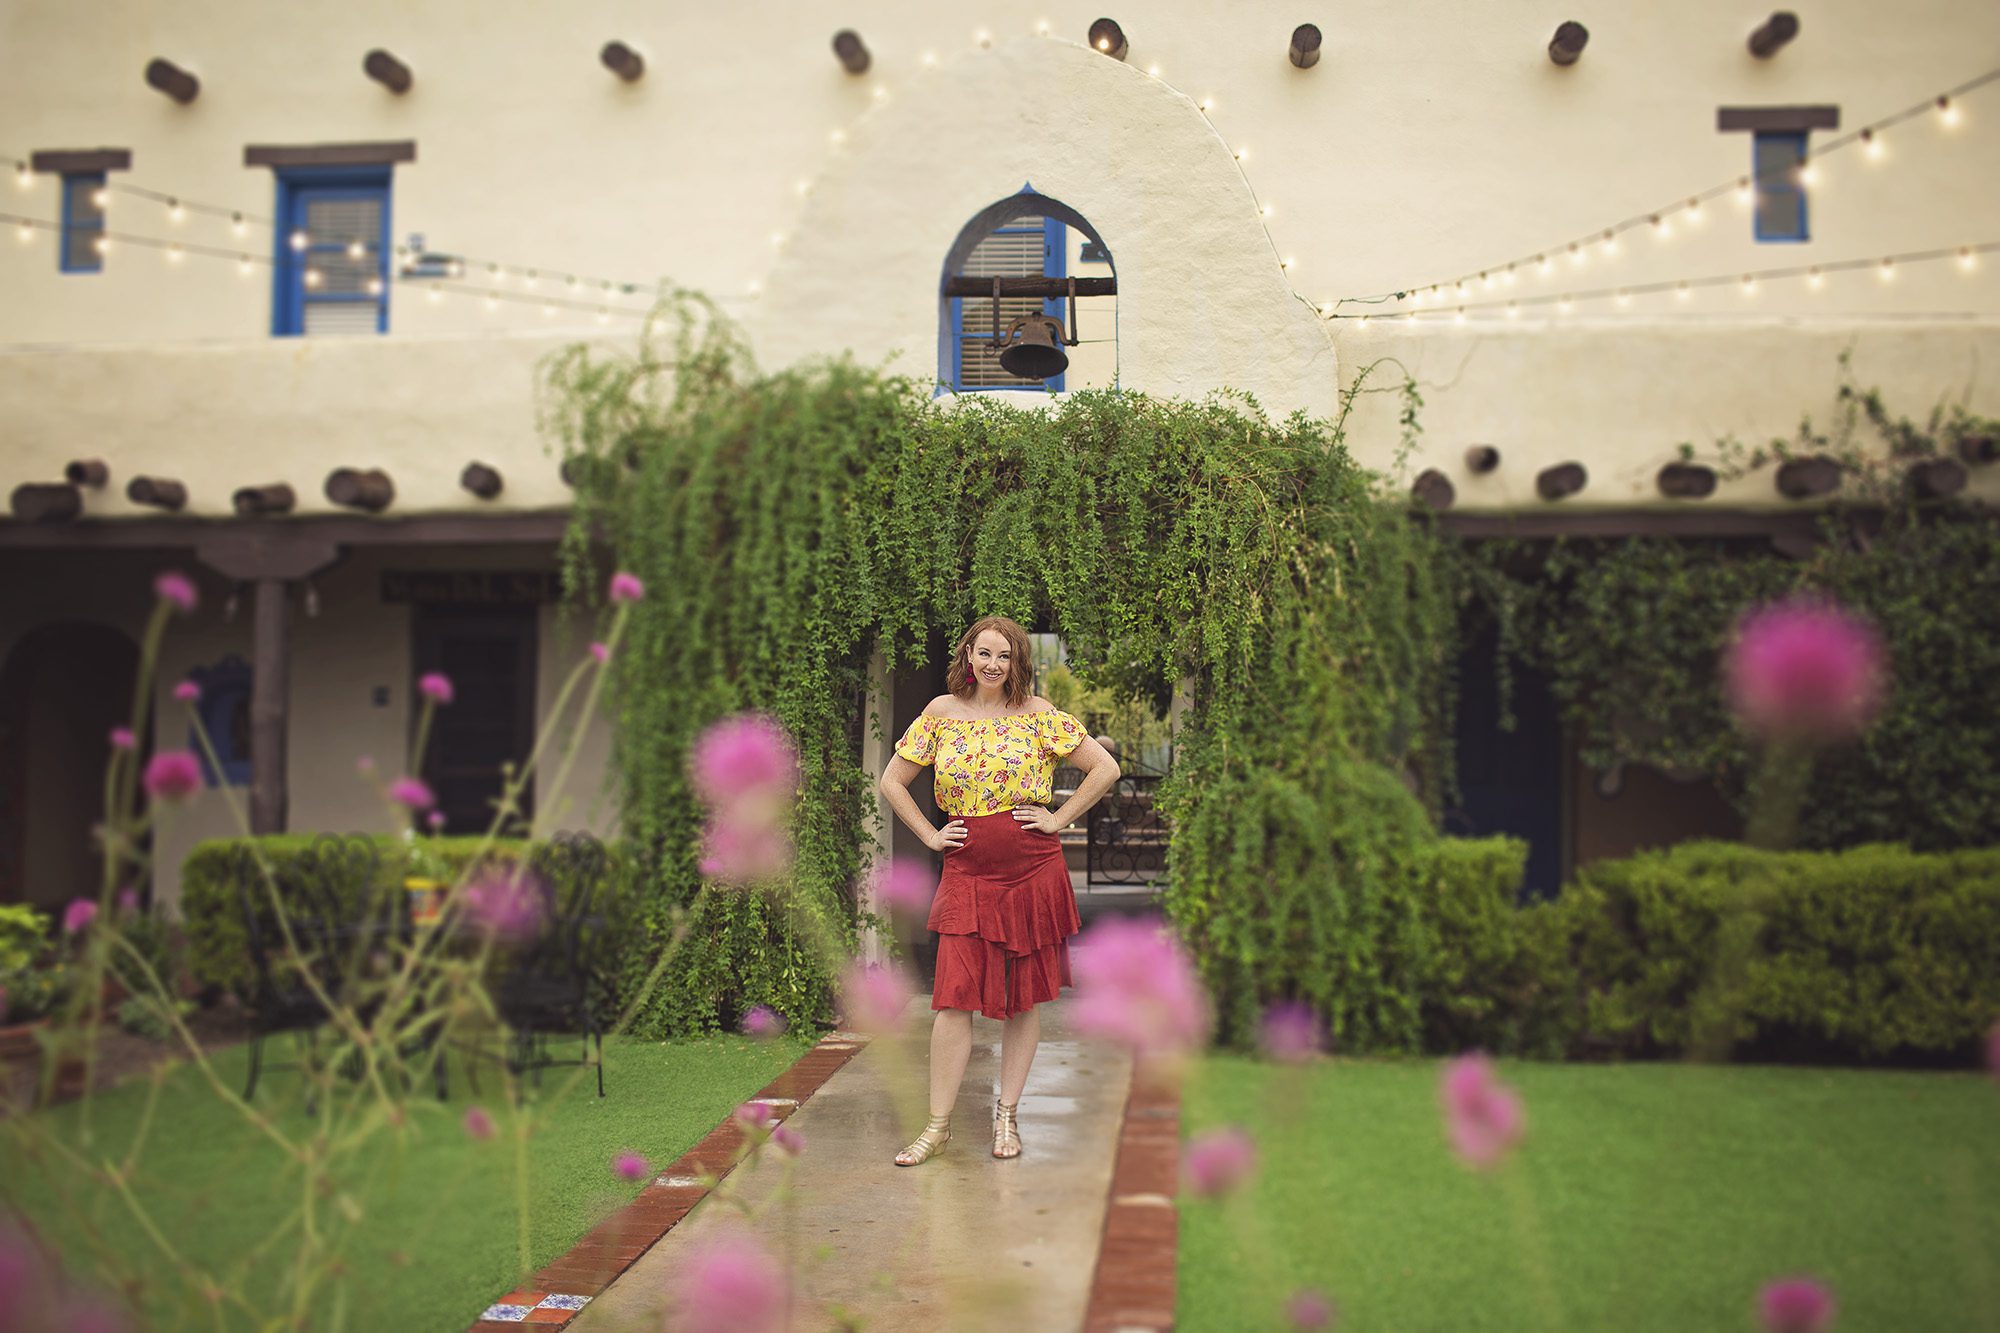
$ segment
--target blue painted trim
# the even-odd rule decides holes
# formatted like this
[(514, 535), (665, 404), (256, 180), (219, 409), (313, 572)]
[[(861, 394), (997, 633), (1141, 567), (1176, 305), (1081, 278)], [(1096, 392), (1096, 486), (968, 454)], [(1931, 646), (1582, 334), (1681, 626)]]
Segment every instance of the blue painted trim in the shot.
[(239, 717), (246, 717), (252, 690), (253, 669), (233, 652), (210, 664), (194, 668), (187, 674), (203, 691), (195, 707), (223, 768), (219, 776), (190, 727), (188, 748), (199, 754), (206, 786), (247, 786), (251, 779), (250, 738), (235, 725)]
[[(302, 335), (306, 304), (377, 304), (377, 332), (387, 332), (391, 276), (393, 176), (390, 167), (289, 167), (276, 172), (278, 198), (276, 214), (281, 224), (274, 239), (272, 330), (274, 336)], [(380, 297), (356, 294), (307, 295), (303, 277), (313, 255), (343, 251), (346, 243), (310, 244), (305, 251), (293, 250), (289, 237), (304, 228), (308, 202), (332, 198), (364, 198), (380, 200), (379, 231), (376, 241), (376, 276), (383, 288)]]
[[(949, 315), (951, 332), (951, 371), (948, 390), (942, 384), (938, 392), (1022, 392), (1039, 394), (1064, 391), (1066, 373), (1038, 383), (1006, 386), (969, 386), (963, 383), (964, 304), (967, 299), (977, 301), (981, 298), (951, 297)], [(1058, 278), (1067, 277), (1066, 224), (1059, 218), (1044, 215), (1040, 231), (1044, 239), (1044, 276)], [(1044, 300), (1044, 312), (1066, 320), (1066, 298), (1053, 298)], [(1035, 228), (1001, 226), (987, 235), (1033, 235)], [(1032, 186), (1024, 185), (1022, 194), (1033, 194)]]
[(105, 187), (106, 175), (101, 172), (79, 172), (62, 174), (61, 209), (61, 231), (59, 235), (58, 255), (60, 271), (66, 273), (100, 273), (103, 268), (103, 257), (86, 238), (81, 246), (82, 256), (80, 262), (71, 252), (71, 238), (79, 233), (94, 231), (100, 235), (105, 231), (104, 211), (99, 209), (94, 220), (79, 220), (74, 211), (76, 196)]
[(1796, 147), (1795, 161), (1808, 161), (1807, 133), (1803, 131), (1758, 131), (1752, 135), (1752, 157), (1753, 179), (1757, 179), (1756, 190), (1773, 198), (1795, 198), (1797, 202), (1797, 231), (1766, 231), (1763, 209), (1753, 200), (1753, 238), (1760, 243), (1803, 243), (1810, 240), (1807, 192), (1803, 186), (1790, 180), (1771, 183), (1756, 178), (1759, 145), (1772, 141), (1788, 141)]

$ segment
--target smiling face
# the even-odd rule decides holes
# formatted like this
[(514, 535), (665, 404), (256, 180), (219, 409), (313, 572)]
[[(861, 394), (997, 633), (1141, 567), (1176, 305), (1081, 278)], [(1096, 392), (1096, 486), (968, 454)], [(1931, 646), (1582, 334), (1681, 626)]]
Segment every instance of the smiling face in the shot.
[(947, 686), (953, 694), (968, 700), (980, 695), (990, 701), (997, 694), (1008, 708), (1018, 708), (1030, 697), (1032, 682), (1032, 657), (1027, 634), (1018, 624), (1004, 617), (990, 616), (976, 622), (959, 642), (947, 678)]

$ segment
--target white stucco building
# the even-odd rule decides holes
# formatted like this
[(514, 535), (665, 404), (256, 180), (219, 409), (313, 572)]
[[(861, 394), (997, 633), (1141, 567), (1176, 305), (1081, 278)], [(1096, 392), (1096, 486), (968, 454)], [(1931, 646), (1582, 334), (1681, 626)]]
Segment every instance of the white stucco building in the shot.
[[(1407, 369), (1424, 393), (1423, 434), (1402, 468), (1466, 530), (1784, 533), (1817, 501), (1783, 494), (1769, 468), (1675, 499), (1659, 481), (1681, 444), (1785, 436), (1832, 405), (1841, 360), (1912, 416), (1945, 401), (2000, 416), (2000, 8), (1971, 0), (1836, 0), (1797, 8), (1794, 25), (1722, 0), (1416, 6), (1366, 0), (1330, 9), (1168, 0), (1113, 14), (1068, 3), (654, 4), (273, 6), (234, 0), (92, 6), (16, 0), (0, 24), (0, 478), (15, 507), (0, 523), (0, 900), (62, 901), (89, 867), (87, 828), (105, 730), (122, 719), (152, 572), (181, 566), (200, 578), (206, 610), (171, 637), (160, 688), (195, 670), (231, 700), (232, 783), (261, 768), (259, 827), (350, 829), (382, 821), (352, 759), (392, 764), (408, 742), (416, 674), (442, 666), (463, 686), (433, 763), (455, 819), (478, 806), (495, 759), (530, 736), (583, 640), (565, 633), (545, 585), (569, 495), (536, 422), (537, 361), (579, 337), (630, 343), (661, 282), (704, 290), (744, 322), (766, 366), (844, 349), (966, 393), (1114, 386), (1172, 397), (1244, 389), (1271, 411), (1336, 412), (1345, 387)], [(985, 342), (993, 276), (1083, 283), (1067, 373), (1046, 386), (1001, 375)], [(1394, 394), (1360, 394), (1349, 439), (1362, 461), (1391, 469), (1402, 443)], [(230, 826), (211, 800), (157, 838), (157, 896), (171, 904), (185, 848)], [(581, 801), (543, 822), (607, 826), (589, 807), (608, 739), (592, 733)], [(2000, 472), (1971, 457), (1932, 483), (2000, 499)], [(883, 688), (892, 727), (923, 680)]]

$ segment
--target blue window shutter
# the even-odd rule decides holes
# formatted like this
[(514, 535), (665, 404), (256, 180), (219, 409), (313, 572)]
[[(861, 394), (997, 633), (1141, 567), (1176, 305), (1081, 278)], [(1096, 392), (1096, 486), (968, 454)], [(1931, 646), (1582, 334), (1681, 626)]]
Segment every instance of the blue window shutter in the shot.
[(1804, 242), (1810, 240), (1806, 190), (1796, 176), (1807, 155), (1807, 133), (1802, 131), (1759, 131), (1753, 135), (1753, 178), (1756, 183), (1754, 235), (1758, 242)]
[(96, 273), (103, 269), (103, 256), (97, 245), (105, 231), (105, 210), (97, 201), (97, 192), (105, 187), (106, 175), (100, 172), (76, 172), (62, 175), (62, 229), (59, 248), (60, 270), (66, 273)]
[[(1067, 275), (1066, 225), (1054, 217), (1021, 217), (994, 229), (975, 247), (962, 272), (970, 276), (1033, 276), (1062, 277)], [(1062, 391), (1066, 375), (1044, 381), (1020, 380), (999, 371), (993, 354), (983, 350), (992, 335), (992, 298), (956, 297), (951, 298), (952, 355), (951, 386), (954, 391)], [(1033, 298), (1008, 298), (1001, 301), (1001, 328), (1015, 318), (1039, 310), (1066, 319), (1066, 301), (1060, 298), (1038, 302)]]
[[(380, 333), (387, 330), (390, 285), (391, 177), (387, 167), (360, 168), (296, 168), (278, 173), (280, 227), (275, 238), (273, 334), (283, 336)], [(308, 239), (304, 249), (294, 248), (291, 238), (302, 232)]]

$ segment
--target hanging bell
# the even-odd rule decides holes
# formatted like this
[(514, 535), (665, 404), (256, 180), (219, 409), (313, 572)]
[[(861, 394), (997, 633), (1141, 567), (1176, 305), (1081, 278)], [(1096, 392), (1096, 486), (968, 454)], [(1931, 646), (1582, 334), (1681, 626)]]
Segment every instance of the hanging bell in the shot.
[(1014, 319), (1001, 339), (1002, 349), (998, 357), (1001, 368), (1010, 374), (1023, 379), (1046, 380), (1064, 372), (1069, 362), (1061, 344), (1067, 341), (1062, 319), (1046, 314), (1036, 314)]

